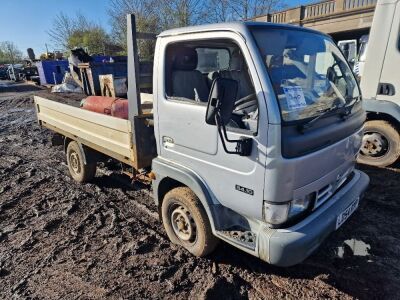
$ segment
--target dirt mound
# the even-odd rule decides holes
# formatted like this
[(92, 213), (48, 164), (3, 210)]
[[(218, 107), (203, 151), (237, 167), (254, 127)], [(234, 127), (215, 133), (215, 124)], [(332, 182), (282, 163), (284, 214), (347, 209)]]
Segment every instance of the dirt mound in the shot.
[[(36, 122), (31, 91), (8, 96), (8, 101), (0, 94), (0, 299), (23, 298), (53, 299), (58, 298), (181, 298), (202, 299), (353, 298), (376, 298), (395, 299), (400, 297), (400, 204), (398, 200), (400, 175), (397, 170), (369, 168), (364, 169), (371, 177), (371, 185), (358, 211), (309, 258), (301, 265), (284, 269), (271, 266), (224, 243), (220, 243), (215, 253), (204, 259), (195, 258), (180, 248), (170, 243), (157, 217), (156, 209), (148, 189), (135, 190), (115, 179), (116, 173), (109, 176), (99, 172), (94, 183), (81, 185), (73, 182), (69, 176), (62, 147), (51, 147), (51, 132), (39, 128)], [(70, 95), (63, 103), (79, 104), (79, 97)], [(45, 89), (34, 93), (44, 96), (49, 95)]]

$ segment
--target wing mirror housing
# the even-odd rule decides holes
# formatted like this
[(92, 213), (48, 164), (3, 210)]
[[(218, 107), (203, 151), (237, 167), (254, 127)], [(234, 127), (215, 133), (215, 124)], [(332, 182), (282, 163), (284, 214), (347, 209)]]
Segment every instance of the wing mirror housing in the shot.
[(217, 78), (213, 80), (210, 92), (208, 102), (206, 117), (206, 123), (212, 125), (217, 125), (217, 115), (219, 116), (219, 120), (222, 125), (226, 126), (229, 122), (231, 118), (235, 102), (237, 95), (238, 88), (238, 84), (236, 80), (224, 78)]
[[(205, 122), (210, 125), (216, 125), (218, 129), (219, 135), (225, 152), (229, 154), (236, 154), (242, 156), (250, 156), (252, 148), (252, 139), (243, 137), (238, 140), (232, 140), (227, 137), (226, 127), (229, 123), (231, 119), (237, 95), (238, 87), (238, 83), (236, 80), (225, 78), (215, 78), (212, 84), (209, 96)], [(235, 151), (229, 151), (225, 143), (236, 143)]]

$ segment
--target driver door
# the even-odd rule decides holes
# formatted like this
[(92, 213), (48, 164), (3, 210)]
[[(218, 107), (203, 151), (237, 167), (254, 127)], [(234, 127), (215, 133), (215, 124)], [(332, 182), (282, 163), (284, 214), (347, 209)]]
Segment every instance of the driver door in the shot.
[[(250, 54), (242, 37), (234, 32), (212, 32), (212, 39), (209, 32), (190, 34), (190, 40), (184, 35), (161, 38), (158, 51), (167, 55), (159, 55), (158, 70), (157, 94), (159, 98), (157, 102), (156, 113), (158, 117), (158, 144), (160, 156), (188, 168), (200, 177), (209, 189), (215, 201), (223, 205), (250, 217), (261, 218), (264, 186), (267, 135), (268, 127), (266, 108), (261, 86), (256, 73)], [(240, 81), (239, 71), (246, 72), (254, 93), (253, 97), (257, 105), (251, 120), (242, 116), (226, 128), (229, 139), (239, 139), (243, 137), (252, 139), (252, 151), (250, 156), (241, 156), (233, 154), (227, 154), (224, 150), (216, 126), (206, 124), (205, 120), (207, 105), (207, 101), (199, 101), (183, 97), (169, 88), (177, 84), (171, 81), (176, 77), (176, 72), (187, 71), (187, 77), (197, 79), (181, 83), (190, 85), (190, 90), (199, 88), (197, 82), (200, 72), (206, 82), (214, 75), (212, 67), (215, 63), (219, 67), (224, 66), (224, 72), (230, 72), (235, 75), (233, 79)], [(198, 58), (186, 57), (176, 57), (177, 53), (188, 51), (175, 50), (173, 55), (169, 55), (168, 47), (174, 46), (179, 48), (180, 43), (183, 47), (209, 49), (215, 49), (215, 51), (196, 51)], [(244, 63), (241, 70), (232, 70), (233, 64), (231, 57), (234, 50), (240, 51)], [(176, 59), (186, 61), (191, 65), (183, 66), (178, 64), (178, 70), (173, 69), (177, 66)], [(223, 49), (227, 50), (228, 56), (219, 55), (215, 58), (215, 53), (224, 53)], [(235, 150), (235, 144), (227, 144), (230, 150)], [(195, 68), (191, 70), (193, 60), (197, 61)], [(239, 86), (244, 86), (244, 82), (238, 82)], [(211, 69), (205, 71), (205, 65)], [(201, 52), (208, 55), (200, 56)], [(240, 128), (235, 122), (240, 124)]]

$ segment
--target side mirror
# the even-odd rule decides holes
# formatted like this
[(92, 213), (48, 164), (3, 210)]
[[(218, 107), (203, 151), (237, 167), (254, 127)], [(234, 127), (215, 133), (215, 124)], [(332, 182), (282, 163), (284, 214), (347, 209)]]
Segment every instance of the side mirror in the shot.
[[(236, 154), (242, 156), (248, 156), (251, 154), (252, 146), (252, 138), (243, 138), (243, 137), (238, 140), (230, 140), (227, 135), (226, 129), (226, 125), (230, 122), (237, 95), (238, 85), (237, 81), (235, 80), (224, 78), (216, 78), (213, 82), (210, 93), (208, 103), (206, 114), (206, 123), (210, 125), (215, 125), (217, 126), (222, 145), (226, 153), (231, 154)], [(236, 143), (235, 151), (231, 151), (227, 149), (226, 142), (232, 143)]]
[(217, 125), (216, 119), (218, 112), (222, 125), (226, 126), (229, 122), (231, 118), (235, 102), (237, 95), (238, 88), (238, 84), (236, 80), (224, 78), (216, 78), (213, 82), (211, 88), (208, 101), (208, 105), (206, 115), (206, 123), (210, 125)]

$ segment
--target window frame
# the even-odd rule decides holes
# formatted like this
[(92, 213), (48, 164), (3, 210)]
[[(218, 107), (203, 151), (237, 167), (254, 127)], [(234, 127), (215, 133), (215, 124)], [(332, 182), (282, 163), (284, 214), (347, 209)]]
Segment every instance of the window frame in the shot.
[[(197, 42), (205, 41), (210, 40), (221, 40), (218, 38), (206, 38), (202, 39), (188, 39), (180, 41), (173, 41), (169, 42), (165, 45), (164, 56), (163, 74), (164, 82), (164, 88), (163, 93), (166, 100), (172, 101), (183, 102), (191, 104), (199, 105), (203, 106), (205, 102), (207, 106), (208, 101), (203, 102), (201, 101), (196, 101), (196, 100), (183, 97), (177, 97), (168, 95), (166, 85), (167, 87), (166, 80), (170, 76), (167, 76), (167, 68), (166, 70), (167, 62), (167, 56), (168, 48), (175, 45), (180, 44), (184, 44), (192, 42), (196, 43)], [(229, 54), (229, 59), (231, 59), (231, 54), (229, 48), (223, 47), (211, 47), (199, 46), (194, 49), (200, 48), (211, 49), (226, 49)], [(240, 49), (241, 49), (237, 42), (230, 38), (227, 38), (231, 43), (236, 45)], [(204, 75), (201, 71), (197, 71)], [(197, 65), (195, 69), (197, 70)], [(228, 68), (229, 70), (229, 65)]]
[[(169, 96), (167, 93), (167, 88), (166, 79), (170, 76), (167, 76), (167, 56), (168, 48), (174, 45), (187, 43), (188, 44), (192, 42), (195, 43), (206, 41), (221, 41), (221, 37), (214, 37), (210, 38), (196, 38), (180, 39), (168, 41), (164, 44), (163, 49), (163, 62), (162, 66), (163, 80), (163, 88), (162, 93), (166, 101), (170, 101), (175, 103), (179, 103), (207, 107), (208, 101), (204, 102), (198, 101), (191, 99), (180, 97)], [(256, 90), (256, 86), (254, 82), (259, 77), (253, 79), (254, 75), (250, 72), (249, 63), (239, 42), (235, 38), (231, 37), (224, 37), (223, 39), (229, 42), (237, 47), (241, 52), (243, 56), (244, 61), (246, 65), (249, 70), (248, 74), (251, 81), (251, 84), (256, 94), (258, 114), (257, 115), (257, 126), (256, 131), (249, 129), (238, 128), (230, 127), (226, 127), (227, 132), (237, 133), (241, 134), (245, 136), (258, 136), (260, 123), (260, 100)], [(215, 49), (227, 49), (229, 53), (231, 60), (231, 51), (229, 51), (229, 48), (219, 47), (215, 47)], [(204, 46), (202, 47), (197, 47), (195, 48), (207, 48), (211, 49), (214, 47)], [(195, 34), (203, 34), (209, 32), (199, 32)], [(235, 32), (228, 32), (235, 34)]]

